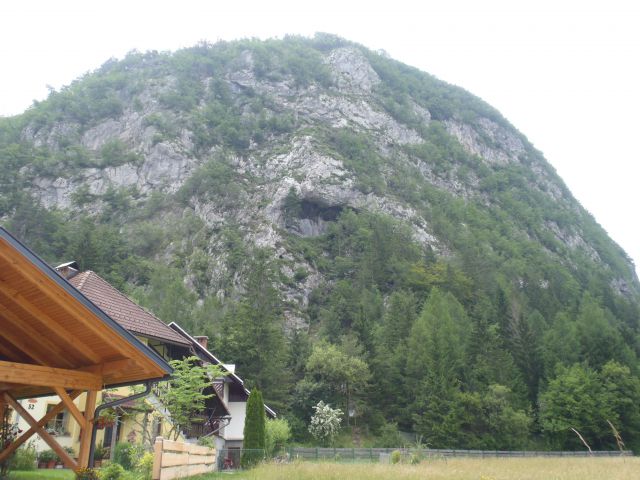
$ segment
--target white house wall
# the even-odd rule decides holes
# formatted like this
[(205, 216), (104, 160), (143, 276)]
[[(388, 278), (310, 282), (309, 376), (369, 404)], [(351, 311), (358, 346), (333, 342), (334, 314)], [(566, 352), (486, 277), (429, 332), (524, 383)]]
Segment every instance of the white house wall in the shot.
[(243, 438), (244, 425), (246, 412), (246, 402), (231, 402), (227, 404), (232, 418), (230, 422), (225, 428), (224, 435), (225, 440), (242, 440)]

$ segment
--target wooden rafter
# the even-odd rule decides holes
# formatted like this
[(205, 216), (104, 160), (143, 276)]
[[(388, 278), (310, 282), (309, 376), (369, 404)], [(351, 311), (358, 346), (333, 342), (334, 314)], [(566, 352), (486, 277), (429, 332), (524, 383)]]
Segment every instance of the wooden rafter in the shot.
[(11, 311), (4, 305), (0, 302), (0, 317), (9, 323), (8, 327), (3, 332), (6, 339), (19, 349), (35, 359), (42, 364), (49, 364), (54, 361), (62, 366), (71, 366), (74, 364), (65, 356), (65, 352), (50, 341), (48, 337), (39, 332)]
[(62, 335), (57, 331), (56, 322), (48, 315), (29, 301), (16, 290), (9, 287), (4, 282), (0, 281), (0, 293), (4, 294), (6, 297), (30, 315), (38, 324), (38, 328), (44, 328), (51, 334), (62, 340), (68, 345), (73, 347), (73, 349), (78, 351), (89, 361), (93, 363), (99, 362), (100, 358), (92, 349), (77, 338), (72, 332), (66, 331)]
[(8, 358), (14, 359), (23, 363), (32, 363), (37, 361), (16, 348), (5, 339), (3, 334), (0, 338), (0, 353), (4, 355)]
[(52, 355), (45, 356), (40, 349), (34, 347), (34, 343), (23, 333), (14, 329), (9, 328), (5, 328), (2, 333), (4, 340), (17, 350), (22, 352), (33, 359), (39, 364), (46, 364), (51, 361)]
[(57, 454), (67, 468), (75, 469), (77, 468), (77, 464), (69, 455), (43, 427), (39, 426), (37, 421), (8, 393), (4, 391), (3, 395), (6, 402), (22, 417)]
[(24, 364), (12, 362), (0, 361), (0, 382), (17, 383), (23, 385), (54, 387), (59, 387), (71, 389), (98, 390), (102, 388), (103, 384), (103, 380), (101, 376), (93, 373), (74, 370), (56, 368), (45, 366)]

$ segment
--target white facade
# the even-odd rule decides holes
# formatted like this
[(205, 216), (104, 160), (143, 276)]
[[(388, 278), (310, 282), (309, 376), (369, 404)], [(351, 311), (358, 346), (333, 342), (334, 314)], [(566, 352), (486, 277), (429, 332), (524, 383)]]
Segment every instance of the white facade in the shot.
[(229, 424), (224, 428), (223, 438), (228, 441), (231, 440), (243, 440), (243, 436), (246, 412), (246, 402), (231, 402), (227, 404), (232, 418)]

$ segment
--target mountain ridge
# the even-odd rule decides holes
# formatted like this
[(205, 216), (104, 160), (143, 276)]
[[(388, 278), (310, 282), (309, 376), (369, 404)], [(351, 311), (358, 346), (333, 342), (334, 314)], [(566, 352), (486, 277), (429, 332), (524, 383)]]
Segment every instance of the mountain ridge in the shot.
[[(554, 375), (554, 365), (582, 359), (598, 370), (611, 358), (637, 371), (640, 287), (632, 262), (577, 201), (541, 153), (496, 110), (466, 91), (341, 38), (319, 33), (313, 38), (290, 37), (280, 40), (206, 43), (171, 53), (133, 52), (121, 61), (112, 60), (18, 116), (0, 120), (0, 154), (6, 168), (0, 175), (0, 219), (15, 233), (51, 262), (73, 259), (99, 273), (166, 321), (178, 320), (195, 334), (208, 334), (222, 355), (238, 360), (249, 381), (264, 387), (270, 402), (301, 420), (311, 408), (294, 398), (317, 398), (317, 380), (325, 377), (313, 361), (314, 348), (326, 341), (343, 349), (334, 355), (361, 358), (374, 375), (381, 374), (383, 350), (398, 355), (409, 344), (397, 339), (424, 335), (435, 326), (418, 314), (440, 311), (454, 323), (471, 324), (486, 344), (524, 380), (505, 379), (494, 364), (480, 381), (475, 367), (458, 367), (463, 388), (482, 391), (495, 401), (492, 381), (514, 391), (513, 407), (527, 405), (537, 412), (536, 399)], [(369, 404), (383, 399), (362, 384), (359, 399), (373, 427), (381, 413), (406, 428), (427, 428), (408, 413), (422, 407), (401, 405), (402, 415)], [(594, 322), (612, 339), (602, 359), (594, 352), (586, 325), (587, 305), (599, 313)], [(562, 350), (544, 332), (577, 329), (573, 337), (585, 340), (577, 357)], [(469, 338), (452, 327), (449, 340), (467, 346), (454, 357), (456, 365), (474, 351)], [(400, 372), (421, 371), (398, 360)], [(274, 366), (290, 365), (288, 381)], [(264, 346), (267, 356), (249, 343), (251, 338)], [(523, 359), (536, 358), (534, 370)], [(426, 352), (424, 362), (439, 363)], [(329, 389), (338, 403), (340, 392)]]

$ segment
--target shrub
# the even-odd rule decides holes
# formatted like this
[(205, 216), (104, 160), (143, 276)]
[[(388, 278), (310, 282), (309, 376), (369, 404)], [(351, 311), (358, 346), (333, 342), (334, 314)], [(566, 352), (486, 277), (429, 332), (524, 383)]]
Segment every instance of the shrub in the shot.
[(154, 460), (154, 454), (150, 452), (145, 452), (142, 456), (138, 461), (136, 467), (137, 472), (141, 474), (142, 480), (151, 480)]
[(339, 430), (342, 419), (343, 412), (339, 409), (334, 409), (322, 401), (321, 401), (313, 408), (315, 412), (312, 417), (308, 430), (316, 439), (321, 441), (324, 444), (331, 443)]
[(58, 456), (53, 450), (49, 449), (41, 452), (38, 457), (38, 460), (42, 462), (49, 462), (53, 460), (56, 461), (60, 458)]
[(29, 443), (19, 448), (18, 448), (12, 461), (12, 469), (22, 471), (28, 470), (32, 470), (36, 469), (37, 453), (32, 443)]
[(97, 470), (90, 468), (81, 468), (76, 471), (76, 480), (101, 480)]
[(99, 476), (100, 480), (124, 480), (126, 472), (122, 465), (117, 463), (113, 463), (99, 470)]
[(396, 464), (400, 463), (401, 457), (401, 452), (398, 450), (394, 450), (391, 454), (391, 462), (392, 464)]
[(265, 445), (266, 454), (269, 456), (277, 455), (289, 439), (291, 435), (291, 430), (288, 421), (285, 419), (273, 419), (267, 421), (265, 425), (266, 440)]
[(125, 470), (133, 470), (144, 453), (142, 446), (124, 442), (116, 443), (114, 454), (114, 462), (120, 464)]
[(210, 448), (215, 448), (215, 444), (214, 440), (210, 437), (200, 437), (197, 442), (199, 446), (204, 446)]

